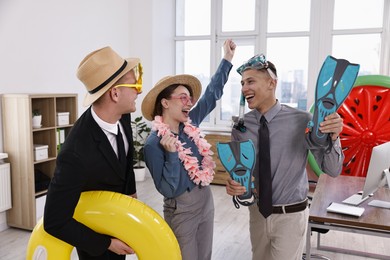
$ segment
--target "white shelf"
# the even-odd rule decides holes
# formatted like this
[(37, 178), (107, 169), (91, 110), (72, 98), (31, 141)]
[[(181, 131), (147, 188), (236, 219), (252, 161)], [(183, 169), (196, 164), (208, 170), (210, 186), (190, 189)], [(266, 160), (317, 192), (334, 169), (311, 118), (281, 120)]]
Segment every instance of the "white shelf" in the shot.
[(0, 160), (5, 159), (9, 158), (8, 157), (8, 154), (6, 153), (0, 153)]

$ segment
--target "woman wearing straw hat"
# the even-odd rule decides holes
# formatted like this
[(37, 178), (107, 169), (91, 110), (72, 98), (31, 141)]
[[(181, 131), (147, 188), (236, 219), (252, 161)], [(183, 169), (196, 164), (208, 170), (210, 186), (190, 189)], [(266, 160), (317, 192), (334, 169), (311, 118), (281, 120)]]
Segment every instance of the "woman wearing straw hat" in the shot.
[(210, 146), (204, 138), (198, 127), (205, 117), (215, 108), (217, 100), (221, 98), (225, 84), (232, 66), (231, 61), (234, 55), (236, 44), (231, 40), (226, 40), (224, 44), (224, 57), (205, 91), (204, 95), (199, 99), (201, 92), (201, 83), (195, 76), (186, 75), (167, 76), (160, 80), (146, 96), (142, 103), (142, 112), (144, 117), (153, 122), (153, 131), (147, 140), (144, 149), (146, 165), (150, 171), (157, 189), (164, 197), (164, 217), (177, 237), (182, 254), (183, 260), (204, 260), (211, 259), (212, 250), (214, 212), (213, 197), (209, 185), (213, 178), (215, 164), (211, 156)]
[(106, 47), (88, 54), (81, 62), (78, 68), (77, 75), (85, 86), (87, 91), (84, 101), (84, 105), (89, 107), (79, 118), (72, 128), (57, 158), (55, 172), (48, 191), (44, 215), (44, 228), (46, 232), (76, 247), (79, 259), (119, 259), (124, 260), (126, 254), (133, 254), (134, 250), (118, 239), (98, 233), (74, 219), (73, 215), (81, 193), (85, 191), (96, 190), (111, 191), (136, 196), (135, 180), (132, 165), (132, 134), (130, 124), (130, 113), (136, 110), (135, 101), (138, 95), (142, 90), (142, 67), (138, 58), (123, 59), (110, 47)]

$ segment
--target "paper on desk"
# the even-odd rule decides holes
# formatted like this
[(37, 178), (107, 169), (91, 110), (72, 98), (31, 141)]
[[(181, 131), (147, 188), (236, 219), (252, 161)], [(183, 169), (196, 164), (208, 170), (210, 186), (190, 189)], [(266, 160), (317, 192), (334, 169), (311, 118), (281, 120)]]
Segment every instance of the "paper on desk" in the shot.
[(350, 215), (358, 217), (360, 217), (363, 213), (365, 209), (361, 207), (352, 206), (333, 202), (327, 209), (328, 212)]

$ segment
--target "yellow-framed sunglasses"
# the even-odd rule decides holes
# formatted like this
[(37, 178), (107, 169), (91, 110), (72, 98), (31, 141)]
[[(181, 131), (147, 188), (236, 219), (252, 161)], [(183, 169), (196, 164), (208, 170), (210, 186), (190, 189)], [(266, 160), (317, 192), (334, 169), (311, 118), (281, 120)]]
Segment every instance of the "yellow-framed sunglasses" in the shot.
[(133, 70), (134, 70), (136, 80), (136, 84), (119, 84), (113, 87), (115, 88), (124, 87), (131, 88), (135, 88), (138, 94), (142, 93), (142, 81), (143, 69), (141, 63), (138, 63), (138, 67), (137, 65)]

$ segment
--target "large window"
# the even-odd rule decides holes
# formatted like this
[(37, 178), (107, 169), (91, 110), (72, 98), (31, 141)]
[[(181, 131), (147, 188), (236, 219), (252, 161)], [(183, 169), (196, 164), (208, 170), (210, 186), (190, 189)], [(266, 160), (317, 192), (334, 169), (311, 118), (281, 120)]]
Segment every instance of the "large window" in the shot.
[(277, 98), (283, 103), (306, 111), (313, 103), (315, 86), (318, 73), (326, 56), (331, 55), (337, 58), (342, 58), (361, 65), (360, 75), (371, 74), (388, 74), (390, 36), (386, 34), (390, 29), (390, 5), (389, 0), (331, 0), (327, 1), (315, 0), (239, 0), (176, 0), (176, 73), (186, 73), (194, 75), (200, 79), (205, 88), (223, 56), (222, 44), (226, 39), (232, 38), (238, 46), (233, 61), (233, 67), (222, 98), (213, 112), (201, 126), (205, 128), (212, 126), (222, 130), (230, 128), (232, 116), (238, 115), (241, 85), (240, 84), (241, 77), (235, 69), (255, 54), (263, 53), (276, 65), (278, 72)]

